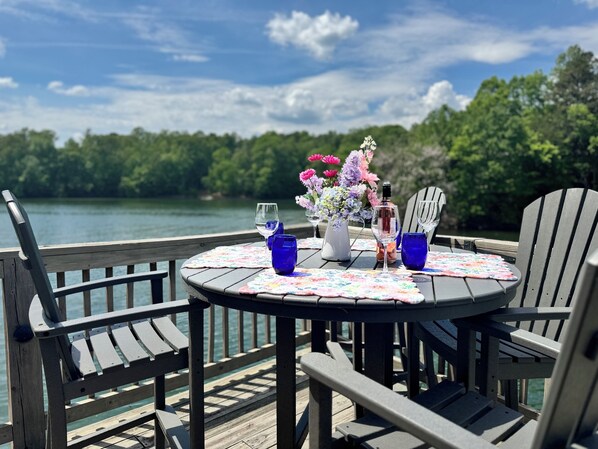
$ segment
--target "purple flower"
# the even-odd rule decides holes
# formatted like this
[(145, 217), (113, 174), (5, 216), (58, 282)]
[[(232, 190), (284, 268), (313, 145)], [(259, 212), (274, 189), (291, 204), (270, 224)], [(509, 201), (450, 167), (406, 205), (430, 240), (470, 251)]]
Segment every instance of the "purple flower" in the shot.
[(361, 178), (361, 173), (360, 166), (361, 160), (359, 151), (352, 151), (347, 157), (341, 171), (339, 178), (339, 185), (343, 187), (351, 187), (356, 185), (360, 182)]

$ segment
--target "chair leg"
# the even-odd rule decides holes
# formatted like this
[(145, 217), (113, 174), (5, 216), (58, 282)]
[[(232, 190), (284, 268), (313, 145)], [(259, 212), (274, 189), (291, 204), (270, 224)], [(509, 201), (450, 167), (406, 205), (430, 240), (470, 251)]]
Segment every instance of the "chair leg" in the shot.
[(429, 389), (437, 385), (437, 380), (435, 371), (434, 366), (434, 359), (433, 352), (429, 346), (424, 344), (424, 359), (426, 378)]
[(528, 397), (529, 379), (520, 379), (519, 402), (525, 405), (529, 404), (528, 403)]
[(189, 424), (190, 430), (190, 438), (193, 444), (194, 449), (205, 449), (204, 408), (204, 342), (203, 338), (204, 326), (204, 309), (192, 310), (189, 314), (189, 336), (190, 340), (189, 351), (189, 388), (190, 410)]
[(310, 447), (325, 449), (331, 447), (332, 409), (332, 393), (331, 389), (315, 380), (314, 378), (310, 378), (309, 383), (309, 425)]
[[(165, 380), (164, 375), (154, 378), (154, 406), (155, 410), (165, 410)], [(160, 424), (157, 416), (154, 421), (155, 430), (154, 435), (155, 449), (165, 449), (165, 438), (163, 433), (162, 433)]]
[(440, 355), (438, 357), (438, 374), (441, 375), (446, 375), (446, 362), (444, 357)]
[(497, 374), (498, 368), (499, 342), (497, 338), (491, 337), (483, 333), (482, 338), (480, 368), (481, 368), (480, 385), (480, 393), (492, 400), (496, 400), (497, 394)]
[[(353, 346), (352, 350), (353, 354), (353, 366), (354, 370), (358, 372), (362, 372), (363, 368), (363, 346), (362, 323), (357, 322), (351, 324), (352, 332), (352, 338)], [(362, 406), (356, 403), (355, 403), (354, 407), (355, 411), (355, 417), (358, 418), (363, 417), (365, 412)]]
[(503, 381), (503, 389), (505, 400), (505, 405), (510, 408), (514, 410), (518, 410), (517, 379), (511, 379)]
[(49, 449), (65, 448), (67, 443), (67, 424), (65, 404), (66, 402), (62, 385), (62, 373), (55, 341), (48, 339), (40, 339), (40, 349), (43, 356), (44, 370), (45, 371), (48, 406), (47, 422), (46, 447)]

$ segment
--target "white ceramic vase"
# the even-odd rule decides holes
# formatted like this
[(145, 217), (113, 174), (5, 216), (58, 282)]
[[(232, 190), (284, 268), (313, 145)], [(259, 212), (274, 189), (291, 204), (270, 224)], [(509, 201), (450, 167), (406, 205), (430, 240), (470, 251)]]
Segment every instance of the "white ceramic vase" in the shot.
[(328, 223), (324, 237), (321, 253), (322, 259), (333, 261), (348, 261), (351, 257), (351, 247), (349, 235), (348, 224), (346, 220), (340, 220), (340, 226), (335, 227), (330, 221)]

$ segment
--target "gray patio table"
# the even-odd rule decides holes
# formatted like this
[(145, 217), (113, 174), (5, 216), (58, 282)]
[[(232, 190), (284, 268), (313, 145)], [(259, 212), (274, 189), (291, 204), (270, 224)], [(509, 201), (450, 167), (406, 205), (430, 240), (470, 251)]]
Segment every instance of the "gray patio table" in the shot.
[[(191, 296), (213, 304), (239, 310), (276, 316), (276, 379), (277, 401), (277, 448), (282, 449), (296, 447), (301, 444), (307, 417), (306, 413), (296, 426), (295, 355), (295, 319), (312, 319), (312, 351), (325, 352), (325, 321), (364, 323), (365, 358), (364, 371), (367, 376), (388, 386), (392, 383), (393, 327), (394, 323), (408, 323), (408, 340), (412, 335), (411, 322), (460, 318), (485, 313), (506, 305), (514, 296), (519, 281), (499, 281), (488, 279), (461, 278), (441, 276), (416, 275), (412, 277), (426, 299), (418, 304), (406, 304), (399, 301), (383, 301), (368, 299), (331, 298), (312, 296), (260, 294), (254, 295), (240, 294), (239, 289), (259, 273), (263, 269), (237, 268), (219, 268), (195, 269), (181, 268), (181, 274), (187, 291)], [(374, 251), (353, 251), (351, 260), (347, 262), (332, 262), (323, 260), (317, 250), (300, 249), (298, 253), (299, 266), (304, 268), (349, 269), (375, 269), (377, 265)], [(409, 389), (419, 381), (417, 370), (409, 370)], [(521, 275), (515, 266), (509, 266), (518, 279)], [(451, 251), (447, 248), (432, 246), (432, 250)]]

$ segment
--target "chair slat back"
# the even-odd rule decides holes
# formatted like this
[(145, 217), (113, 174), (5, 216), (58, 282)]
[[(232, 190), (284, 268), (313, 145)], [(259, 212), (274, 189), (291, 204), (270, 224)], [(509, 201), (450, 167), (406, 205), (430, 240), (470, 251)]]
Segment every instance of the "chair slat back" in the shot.
[[(51, 321), (58, 322), (63, 321), (63, 316), (57, 304), (56, 300), (48, 275), (26, 212), (13, 194), (6, 189), (2, 194), (5, 201), (9, 215), (20, 244), (21, 250), (19, 255), (25, 267), (29, 272), (35, 287), (37, 295), (44, 310), (45, 314)], [(71, 377), (79, 377), (78, 370), (75, 368), (70, 351), (70, 344), (66, 336), (60, 336), (57, 340), (62, 359)]]
[[(442, 210), (446, 202), (446, 196), (440, 188), (432, 186), (422, 189), (410, 197), (408, 201), (403, 222), (402, 224), (403, 232), (423, 232), (423, 228), (417, 223), (417, 206), (419, 201), (424, 200), (433, 200), (438, 201), (440, 212), (442, 215)], [(436, 233), (436, 227), (433, 232), (428, 235), (428, 242), (430, 243)]]
[[(530, 307), (558, 307), (571, 305), (578, 275), (585, 259), (594, 249), (598, 248), (598, 191), (575, 188), (556, 191), (536, 200), (525, 209), (522, 222), (516, 264), (522, 274), (523, 279), (512, 304)], [(565, 323), (557, 320), (521, 323), (521, 327), (556, 340), (560, 339)]]
[(575, 303), (568, 328), (563, 339), (561, 350), (553, 372), (551, 388), (541, 414), (532, 448), (537, 449), (544, 449), (568, 447), (572, 444), (592, 435), (598, 423), (598, 251), (594, 251), (583, 266), (578, 281), (578, 287), (575, 294)]

